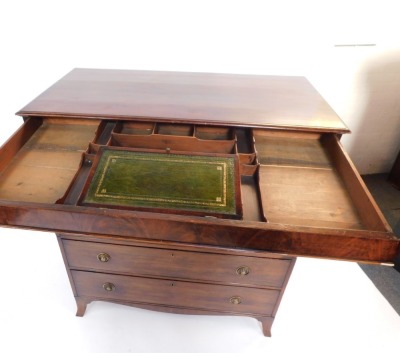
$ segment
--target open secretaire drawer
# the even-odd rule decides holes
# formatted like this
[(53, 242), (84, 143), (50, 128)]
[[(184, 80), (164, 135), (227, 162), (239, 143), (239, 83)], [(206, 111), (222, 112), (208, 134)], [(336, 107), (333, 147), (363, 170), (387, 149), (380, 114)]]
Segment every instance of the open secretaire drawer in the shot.
[[(291, 254), (373, 262), (394, 262), (399, 244), (341, 145), (337, 134), (215, 124), (203, 124), (161, 121), (145, 119), (80, 119), (67, 117), (30, 117), (0, 150), (0, 223), (4, 225), (58, 232), (113, 235), (259, 250)], [(105, 170), (102, 177), (124, 170), (125, 174), (113, 175), (112, 202), (100, 199), (93, 204), (86, 201), (103, 150), (143, 155), (160, 156), (159, 166), (165, 164), (164, 156), (207, 156), (209, 164), (220, 173), (214, 179), (221, 182), (221, 187), (210, 196), (217, 205), (228, 199), (223, 167), (213, 163), (220, 157), (235, 160), (234, 187), (231, 191), (235, 206), (229, 215), (219, 210), (219, 204), (209, 211), (207, 201), (201, 211), (188, 203), (189, 190), (183, 189), (180, 195), (178, 189), (190, 176), (182, 177), (175, 184), (173, 178), (162, 189), (157, 189), (157, 182), (165, 173), (154, 164), (135, 175), (137, 161), (130, 162), (128, 169)], [(199, 195), (207, 194), (213, 186), (205, 170), (201, 177), (201, 190), (191, 198), (203, 202)], [(133, 184), (135, 178), (152, 180), (145, 197), (152, 198), (151, 206), (143, 201), (143, 184)], [(108, 196), (106, 188), (98, 189)]]

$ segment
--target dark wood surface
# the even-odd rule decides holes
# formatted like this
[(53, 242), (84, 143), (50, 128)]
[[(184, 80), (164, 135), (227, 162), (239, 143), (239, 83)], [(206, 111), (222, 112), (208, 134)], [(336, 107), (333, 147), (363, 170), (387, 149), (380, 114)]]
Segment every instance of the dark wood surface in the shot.
[[(121, 300), (141, 303), (160, 304), (184, 308), (197, 308), (225, 312), (233, 312), (246, 314), (267, 315), (271, 315), (274, 309), (279, 296), (279, 290), (274, 290), (233, 286), (189, 282), (178, 280), (149, 278), (80, 271), (72, 271), (72, 276), (79, 296), (107, 299)], [(108, 291), (103, 288), (103, 283), (111, 283), (115, 286), (115, 290)], [(236, 296), (240, 297), (242, 302), (237, 304), (231, 303), (229, 299)]]
[(257, 222), (244, 222), (238, 221), (210, 219), (199, 217), (190, 221), (185, 216), (156, 214), (143, 212), (89, 208), (64, 205), (50, 205), (46, 206), (29, 203), (23, 204), (0, 201), (0, 223), (4, 225), (54, 232), (64, 232), (80, 234), (92, 234), (117, 235), (136, 238), (175, 241), (190, 244), (199, 244), (267, 251), (290, 254), (296, 256), (310, 256), (370, 262), (393, 262), (398, 251), (399, 240), (389, 233), (360, 230), (348, 230), (272, 224)]
[(142, 118), (150, 120), (195, 122), (224, 125), (239, 125), (271, 127), (284, 127), (292, 129), (308, 129), (344, 133), (350, 131), (332, 109), (307, 80), (301, 77), (241, 75), (222, 74), (113, 70), (75, 69), (18, 112), (21, 116), (52, 116), (118, 118)]
[[(112, 272), (133, 275), (143, 275), (157, 277), (165, 277), (212, 282), (221, 282), (233, 285), (280, 288), (283, 284), (285, 276), (290, 266), (290, 260), (261, 258), (253, 256), (222, 255), (203, 252), (172, 249), (163, 249), (88, 242), (68, 240), (64, 240), (63, 243), (69, 266), (73, 268), (89, 270), (96, 269), (103, 272)], [(111, 258), (106, 262), (100, 262), (96, 256), (101, 253), (106, 253)], [(237, 274), (237, 269), (245, 265), (251, 271), (246, 275)]]
[[(119, 237), (89, 236), (83, 241), (81, 235), (58, 234), (58, 239), (77, 305), (77, 316), (83, 316), (89, 303), (99, 300), (113, 302), (163, 312), (187, 314), (226, 315), (244, 315), (253, 317), (260, 321), (265, 335), (271, 336), (271, 328), (286, 286), (295, 262), (295, 258), (261, 252), (194, 245), (188, 245), (171, 242), (148, 241)], [(237, 272), (238, 268), (247, 266), (247, 273)], [(99, 254), (106, 257), (106, 261), (99, 261)], [(110, 291), (104, 288), (104, 284), (108, 284)]]

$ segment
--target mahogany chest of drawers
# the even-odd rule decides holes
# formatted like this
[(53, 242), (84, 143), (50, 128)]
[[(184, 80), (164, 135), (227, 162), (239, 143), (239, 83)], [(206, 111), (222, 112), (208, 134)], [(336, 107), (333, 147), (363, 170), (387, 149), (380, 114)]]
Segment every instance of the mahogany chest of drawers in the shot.
[(151, 242), (128, 241), (119, 239), (105, 239), (101, 237), (89, 237), (84, 241), (78, 236), (59, 235), (58, 237), (78, 306), (77, 316), (83, 316), (87, 304), (93, 300), (102, 300), (113, 301), (161, 311), (198, 314), (245, 315), (257, 318), (263, 325), (264, 334), (270, 335), (270, 328), (296, 258), (252, 251), (234, 250), (217, 250), (212, 247), (201, 247), (173, 244), (163, 244)]
[(340, 143), (341, 134), (350, 132), (305, 78), (241, 75), (75, 69), (17, 113), (24, 118), (24, 124), (0, 149), (0, 225), (50, 231), (57, 235), (78, 308), (77, 315), (82, 316), (91, 300), (105, 300), (155, 310), (180, 313), (251, 316), (259, 320), (266, 335), (271, 335), (271, 326), (297, 256), (308, 256), (378, 263), (393, 263), (399, 252), (399, 244)]

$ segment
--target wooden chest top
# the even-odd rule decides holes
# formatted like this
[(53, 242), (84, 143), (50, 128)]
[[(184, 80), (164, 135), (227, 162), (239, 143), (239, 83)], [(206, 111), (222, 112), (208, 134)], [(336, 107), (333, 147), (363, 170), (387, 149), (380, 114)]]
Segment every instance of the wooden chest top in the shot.
[(64, 116), (75, 117), (84, 116), (116, 119), (125, 118), (140, 118), (150, 120), (184, 121), (191, 123), (235, 125), (243, 125), (257, 127), (285, 127), (293, 129), (318, 130), (345, 133), (349, 131), (346, 126), (310, 83), (303, 77), (242, 75), (199, 73), (114, 70), (84, 69), (74, 69), (17, 113), (23, 116)]

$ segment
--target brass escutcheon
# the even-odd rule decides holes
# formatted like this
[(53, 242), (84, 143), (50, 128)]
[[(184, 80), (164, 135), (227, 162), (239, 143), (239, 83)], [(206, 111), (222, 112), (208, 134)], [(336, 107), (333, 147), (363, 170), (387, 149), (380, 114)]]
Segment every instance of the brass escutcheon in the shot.
[(240, 304), (241, 302), (241, 298), (238, 296), (232, 296), (230, 299), (230, 303), (236, 305)]
[(236, 271), (237, 274), (240, 275), (244, 276), (249, 274), (250, 272), (250, 268), (246, 266), (241, 266), (237, 268)]
[(106, 253), (100, 253), (97, 255), (97, 259), (101, 262), (108, 262), (110, 259), (110, 255)]
[(107, 282), (103, 284), (103, 286), (104, 290), (109, 291), (114, 291), (115, 289), (115, 285), (112, 283)]

